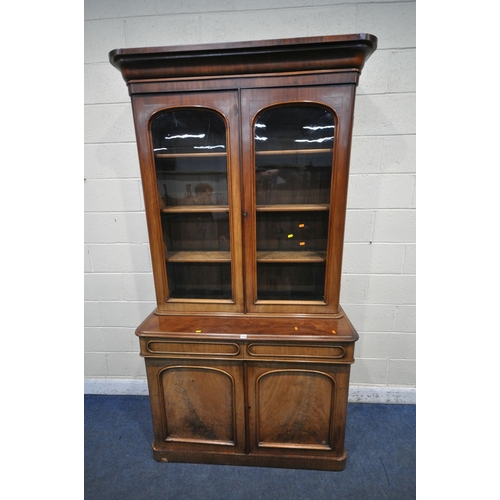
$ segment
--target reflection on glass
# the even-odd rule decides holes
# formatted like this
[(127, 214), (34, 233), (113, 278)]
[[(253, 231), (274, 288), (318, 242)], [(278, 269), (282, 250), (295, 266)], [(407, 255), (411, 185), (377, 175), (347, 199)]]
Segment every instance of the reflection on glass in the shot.
[(151, 130), (152, 134), (160, 204), (161, 207), (192, 205), (228, 205), (227, 188), (226, 126), (222, 117), (213, 111), (200, 109), (178, 109), (162, 113), (153, 121)]
[(181, 108), (162, 112), (152, 121), (151, 132), (153, 145), (158, 193), (170, 298), (232, 299), (228, 195), (226, 137), (226, 125), (221, 115), (211, 110), (200, 108)]
[(329, 204), (335, 124), (332, 114), (327, 110), (319, 106), (307, 105), (286, 105), (272, 108), (260, 114), (254, 126), (256, 181), (256, 204)]
[(257, 257), (257, 300), (308, 300), (324, 302), (327, 246), (335, 123), (332, 113), (319, 105), (303, 104), (277, 106), (263, 111), (257, 118), (254, 129), (257, 216), (256, 221)]
[(226, 128), (222, 117), (213, 111), (196, 108), (181, 108), (163, 112), (154, 119), (152, 126), (153, 143), (154, 153), (161, 153), (183, 154), (201, 151), (226, 151)]

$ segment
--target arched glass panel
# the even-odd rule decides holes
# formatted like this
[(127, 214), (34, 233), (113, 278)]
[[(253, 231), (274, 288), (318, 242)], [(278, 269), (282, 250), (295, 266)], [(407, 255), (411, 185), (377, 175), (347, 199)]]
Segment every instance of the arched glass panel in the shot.
[(324, 301), (327, 241), (328, 235), (335, 121), (332, 113), (327, 109), (318, 105), (306, 104), (290, 104), (270, 108), (259, 114), (254, 126), (255, 171), (257, 257), (257, 300), (303, 300)]
[(153, 120), (152, 133), (157, 177), (160, 196), (165, 206), (206, 205), (227, 205), (227, 175), (226, 130), (223, 118), (218, 114), (210, 110), (191, 108), (163, 112)]
[(170, 298), (232, 299), (228, 193), (228, 173), (226, 143), (226, 125), (222, 115), (204, 108), (181, 108), (162, 112), (153, 121), (151, 127), (167, 273)]

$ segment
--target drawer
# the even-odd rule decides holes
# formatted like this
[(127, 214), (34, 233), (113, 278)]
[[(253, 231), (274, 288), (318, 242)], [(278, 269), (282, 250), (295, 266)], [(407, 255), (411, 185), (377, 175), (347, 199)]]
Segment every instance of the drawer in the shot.
[(325, 361), (346, 361), (351, 360), (353, 355), (351, 346), (335, 345), (316, 345), (257, 343), (250, 343), (247, 347), (247, 354), (249, 358), (272, 359), (276, 360), (285, 359), (289, 360), (292, 359), (304, 361), (308, 360), (312, 360), (316, 361), (320, 360)]
[(186, 356), (219, 357), (238, 357), (241, 352), (240, 346), (236, 343), (216, 342), (173, 341), (149, 339), (145, 344), (144, 355)]

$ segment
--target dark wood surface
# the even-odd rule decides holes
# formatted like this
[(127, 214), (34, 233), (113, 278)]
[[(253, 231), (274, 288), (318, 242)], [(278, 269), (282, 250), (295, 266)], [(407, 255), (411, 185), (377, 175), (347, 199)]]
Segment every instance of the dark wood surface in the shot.
[(344, 439), (350, 365), (354, 362), (354, 344), (358, 335), (346, 315), (339, 319), (310, 318), (258, 317), (247, 314), (230, 316), (158, 315), (153, 313), (136, 329), (141, 343), (141, 353), (146, 363), (155, 437), (153, 447), (155, 460), (334, 470), (342, 470), (345, 465)]
[[(337, 317), (341, 315), (339, 308), (343, 243), (354, 98), (354, 85), (339, 85), (335, 86), (314, 86), (266, 89), (242, 89), (239, 94), (233, 91), (177, 94), (134, 95), (132, 99), (144, 192), (158, 308), (158, 313), (165, 314), (172, 312), (245, 312), (279, 314), (323, 314)], [(253, 118), (259, 110), (279, 102), (294, 103), (306, 101), (320, 103), (330, 109), (336, 118), (336, 146), (333, 151), (333, 171), (330, 189), (331, 204), (324, 206), (298, 205), (293, 208), (306, 212), (314, 210), (329, 211), (328, 251), (320, 261), (325, 261), (326, 284), (323, 301), (258, 300), (256, 283), (257, 267), (256, 212), (284, 211), (291, 206), (257, 205), (255, 191), (255, 169), (252, 162), (254, 155), (251, 130)], [(196, 301), (196, 308), (191, 300), (176, 299), (169, 296), (161, 215), (170, 211), (159, 204), (154, 160), (151, 152), (148, 124), (157, 113), (167, 108), (184, 107), (197, 105), (216, 109), (225, 115), (228, 125), (228, 184), (230, 203), (228, 208), (231, 238), (232, 299)], [(187, 213), (197, 210), (206, 211), (205, 207), (174, 208), (171, 213), (179, 213), (182, 209)], [(305, 257), (303, 253), (295, 259), (295, 264)], [(182, 257), (185, 263), (190, 260), (185, 253)]]
[(229, 341), (206, 339), (200, 332), (196, 338), (163, 334), (159, 337), (141, 336), (142, 354), (145, 358), (154, 428), (154, 456), (156, 460), (245, 465), (340, 470), (344, 469), (346, 454), (344, 447), (346, 414), (350, 365), (353, 361), (354, 342), (342, 342), (318, 343), (311, 339), (299, 341), (290, 337), (272, 342), (244, 340)]
[(216, 44), (183, 46), (119, 49), (110, 52), (109, 57), (111, 64), (120, 70), (126, 82), (137, 80), (188, 77), (202, 78), (206, 76), (239, 75), (262, 73), (275, 73), (299, 71), (317, 71), (333, 69), (361, 69), (377, 46), (377, 38), (369, 33), (368, 34), (346, 35), (270, 40)]
[[(109, 54), (110, 62), (121, 72), (131, 95), (145, 203), (157, 303), (157, 308), (136, 330), (146, 365), (154, 432), (153, 452), (155, 460), (331, 470), (343, 470), (346, 457), (344, 442), (350, 366), (354, 361), (354, 346), (359, 335), (339, 305), (344, 230), (355, 92), (361, 70), (377, 45), (376, 36), (365, 34), (189, 46), (116, 49)], [(307, 103), (329, 111), (335, 122), (334, 148), (319, 148), (316, 154), (330, 156), (331, 178), (315, 202), (275, 204), (256, 199), (256, 158), (308, 154), (301, 150), (292, 152), (281, 149), (266, 152), (254, 151), (253, 128), (259, 112), (282, 104), (303, 105)], [(225, 153), (216, 157), (227, 162), (228, 201), (218, 206), (183, 203), (171, 206), (159, 196), (155, 161), (193, 161), (190, 153), (153, 152), (151, 125), (157, 115), (167, 110), (202, 108), (215, 112), (224, 120), (226, 129)], [(258, 299), (257, 265), (303, 265), (305, 261), (321, 267), (325, 277), (324, 294), (314, 300)], [(168, 266), (194, 263), (231, 266), (231, 298), (203, 299), (176, 297), (169, 289)], [(257, 220), (260, 216), (260, 238), (269, 233), (273, 213), (281, 217), (293, 210), (309, 214), (317, 211), (318, 237), (307, 240), (316, 251), (282, 253), (272, 246), (257, 249)], [(216, 249), (200, 240), (195, 224), (185, 223), (174, 230), (186, 237), (187, 243), (179, 249), (166, 248), (163, 219), (184, 213), (186, 221), (194, 214), (201, 219), (212, 212), (229, 217), (230, 248)], [(293, 199), (294, 187), (285, 194)]]
[(225, 314), (215, 315), (198, 314), (194, 312), (186, 315), (182, 314), (160, 315), (153, 313), (149, 315), (137, 329), (136, 333), (140, 337), (182, 337), (202, 339), (215, 338), (227, 339), (278, 340), (298, 341), (311, 339), (320, 342), (345, 341), (350, 342), (358, 340), (358, 334), (348, 318), (341, 309), (343, 316), (339, 318), (326, 318), (322, 316), (291, 316), (273, 315), (263, 316), (248, 314), (229, 315)]
[[(132, 101), (143, 187), (156, 294), (159, 313), (175, 311), (189, 313), (194, 310), (217, 313), (224, 312), (244, 312), (243, 281), (243, 249), (242, 240), (241, 185), (239, 163), (239, 146), (240, 140), (238, 122), (238, 96), (236, 91), (219, 93), (211, 92), (168, 95), (135, 95)], [(148, 124), (157, 113), (169, 107), (189, 107), (200, 106), (215, 109), (222, 114), (231, 126), (231, 132), (228, 136), (228, 188), (231, 201), (228, 209), (230, 220), (232, 275), (232, 285), (233, 295), (232, 300), (210, 300), (206, 301), (174, 300), (169, 298), (161, 214), (164, 209), (160, 207), (154, 159), (151, 149), (151, 142)], [(196, 207), (190, 207), (187, 211), (194, 211)], [(174, 211), (178, 212), (181, 208), (177, 207)]]

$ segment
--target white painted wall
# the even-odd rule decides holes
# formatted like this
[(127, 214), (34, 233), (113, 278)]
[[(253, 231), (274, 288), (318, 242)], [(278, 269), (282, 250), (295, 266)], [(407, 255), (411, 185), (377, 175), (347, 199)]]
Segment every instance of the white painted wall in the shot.
[(360, 335), (351, 377), (351, 400), (409, 402), (415, 395), (415, 131), (415, 65), (415, 1), (297, 0), (188, 0), (184, 1), (152, 0), (85, 0), (85, 372), (87, 392), (124, 393), (142, 393), (146, 392), (144, 367), (134, 330), (155, 307), (154, 292), (142, 193), (129, 96), (120, 73), (108, 63), (108, 52), (116, 48), (249, 40), (367, 32), (378, 36), (378, 49), (368, 61), (361, 77), (356, 104), (341, 302)]

